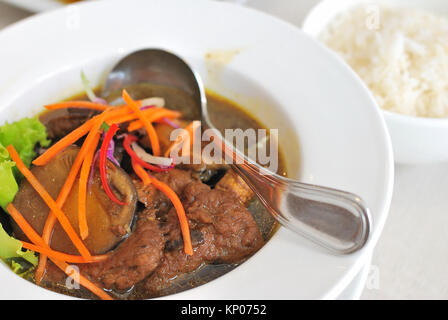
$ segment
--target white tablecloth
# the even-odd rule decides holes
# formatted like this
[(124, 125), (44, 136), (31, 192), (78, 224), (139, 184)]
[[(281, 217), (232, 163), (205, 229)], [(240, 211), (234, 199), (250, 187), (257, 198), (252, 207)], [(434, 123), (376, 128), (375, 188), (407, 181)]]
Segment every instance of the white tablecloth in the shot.
[[(383, 234), (374, 253), (371, 271), (362, 298), (367, 299), (448, 299), (448, 163), (423, 166), (396, 166), (396, 172), (394, 196), (389, 217)], [(233, 2), (244, 2), (278, 15), (291, 22), (299, 25), (309, 9), (315, 4), (317, 0), (237, 0)], [(0, 3), (0, 29), (14, 22), (27, 17), (31, 13)]]

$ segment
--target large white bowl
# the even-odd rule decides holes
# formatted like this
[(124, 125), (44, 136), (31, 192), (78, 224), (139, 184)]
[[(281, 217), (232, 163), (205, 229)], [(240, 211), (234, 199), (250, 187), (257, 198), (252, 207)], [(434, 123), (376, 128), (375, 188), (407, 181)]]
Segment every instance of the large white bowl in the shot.
[[(439, 162), (448, 160), (448, 119), (441, 119), (421, 118), (403, 115), (387, 111), (383, 111), (390, 133), (392, 141), (394, 153), (394, 158), (397, 163), (408, 164), (415, 164)], [(390, 6), (410, 7), (420, 9), (439, 14), (448, 14), (448, 2), (444, 0), (324, 0), (314, 7), (304, 21), (302, 30), (306, 33), (317, 38), (333, 19), (340, 13), (360, 4), (379, 5), (386, 4)]]
[[(203, 77), (207, 86), (243, 104), (271, 128), (280, 128), (280, 141), (286, 154), (290, 173), (300, 177), (303, 181), (344, 189), (359, 194), (371, 208), (373, 220), (371, 238), (363, 250), (348, 256), (334, 256), (283, 228), (256, 254), (240, 267), (220, 278), (200, 287), (175, 295), (174, 298), (193, 299), (301, 299), (336, 298), (367, 262), (384, 226), (391, 199), (393, 179), (393, 160), (390, 142), (384, 121), (369, 92), (350, 69), (322, 46), (291, 25), (257, 11), (226, 3), (200, 0), (122, 1), (107, 0), (90, 2), (77, 6), (75, 11), (58, 10), (28, 19), (5, 30), (0, 35), (0, 123), (39, 112), (44, 104), (64, 98), (81, 90), (79, 77), (81, 68), (85, 70), (88, 77), (99, 83), (107, 72), (121, 56), (136, 49), (146, 47), (161, 47), (178, 53), (194, 66)], [(0, 298), (47, 298), (58, 299), (64, 296), (42, 289), (12, 274), (5, 265), (0, 265)], [(205, 57), (211, 50), (218, 59), (212, 61)], [(295, 135), (300, 139), (300, 151), (295, 142)], [(226, 62), (217, 66), (216, 61)]]
[(38, 12), (56, 9), (61, 7), (65, 5), (61, 2), (57, 0), (2, 0), (2, 1), (21, 8), (34, 12)]

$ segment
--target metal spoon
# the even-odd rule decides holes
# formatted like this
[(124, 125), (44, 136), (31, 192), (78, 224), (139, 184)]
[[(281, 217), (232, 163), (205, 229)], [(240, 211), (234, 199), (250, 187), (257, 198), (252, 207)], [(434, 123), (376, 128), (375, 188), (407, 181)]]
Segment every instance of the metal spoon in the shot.
[[(233, 168), (245, 181), (259, 198), (268, 211), (285, 227), (338, 254), (349, 254), (361, 249), (365, 244), (369, 236), (370, 230), (370, 216), (368, 208), (359, 196), (351, 193), (320, 186), (306, 184), (271, 173), (246, 157), (222, 139), (223, 145), (226, 151), (240, 161), (234, 161)], [(109, 75), (103, 89), (103, 96), (107, 96), (112, 91), (121, 89), (126, 86), (141, 83), (151, 83), (170, 86), (184, 90), (192, 96), (197, 103), (197, 110), (192, 110), (196, 115), (196, 119), (202, 119), (202, 124), (214, 129), (208, 115), (206, 95), (201, 78), (189, 65), (176, 55), (166, 51), (157, 49), (145, 49), (131, 54), (123, 58), (113, 69)]]

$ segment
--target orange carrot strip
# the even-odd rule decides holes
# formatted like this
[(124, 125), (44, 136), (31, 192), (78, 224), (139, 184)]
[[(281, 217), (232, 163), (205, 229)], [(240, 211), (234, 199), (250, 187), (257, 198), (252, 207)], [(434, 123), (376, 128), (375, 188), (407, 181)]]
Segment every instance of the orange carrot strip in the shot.
[[(189, 137), (189, 141), (190, 147), (193, 143), (193, 139), (195, 131), (198, 127), (199, 126), (195, 126), (195, 122), (193, 120), (188, 126), (184, 128), (185, 131), (174, 141), (171, 144), (167, 149), (164, 154), (164, 157), (169, 157), (171, 150), (179, 145), (183, 145), (188, 135)], [(183, 154), (182, 154), (184, 156), (188, 156)]]
[[(158, 119), (159, 119), (158, 113), (163, 112), (167, 118), (179, 118), (183, 115), (180, 112), (167, 109), (163, 108), (152, 108), (150, 109), (144, 110), (142, 111), (145, 117), (147, 117), (150, 122), (153, 122), (152, 118), (154, 117)], [(130, 113), (132, 114), (129, 114), (118, 116), (108, 119), (108, 124), (110, 124), (117, 123), (117, 124), (126, 122), (134, 120), (138, 118), (138, 116), (134, 113)], [(139, 120), (135, 121), (140, 124), (140, 128), (144, 126), (142, 122)]]
[[(83, 276), (73, 268), (72, 268), (65, 262), (60, 261), (52, 257), (52, 261), (63, 271), (70, 277), (71, 277), (75, 280), (78, 280), (80, 284), (95, 294), (100, 298), (104, 300), (114, 300), (105, 292), (94, 284), (89, 280)], [(27, 225), (22, 223), (27, 221), (23, 217), (11, 203), (7, 207), (8, 212), (13, 216), (14, 215), (16, 222), (20, 225), (18, 221), (25, 225), (24, 229), (27, 230), (30, 236), (29, 237), (33, 238), (36, 242), (41, 244), (45, 246), (45, 242), (39, 236), (28, 224), (29, 229), (25, 226)], [(98, 258), (90, 257), (97, 261), (101, 261), (106, 258), (102, 256)], [(12, 146), (10, 153), (16, 151)], [(16, 161), (16, 165), (21, 162), (20, 158), (17, 159), (20, 161)], [(73, 272), (68, 272), (71, 270)]]
[(184, 208), (180, 200), (177, 195), (169, 186), (162, 182), (152, 177), (151, 178), (151, 183), (158, 189), (162, 192), (170, 199), (174, 206), (176, 210), (179, 220), (183, 237), (184, 243), (184, 249), (185, 253), (189, 255), (193, 255), (193, 251), (188, 221)]
[(20, 158), (17, 152), (13, 146), (9, 145), (7, 149), (12, 159), (16, 164), (17, 169), (20, 171), (33, 187), (39, 194), (44, 201), (55, 214), (62, 227), (69, 237), (82, 256), (87, 260), (91, 258), (91, 255), (89, 251), (73, 228), (68, 219), (56, 203), (37, 179), (25, 165)]
[(33, 165), (41, 166), (46, 164), (57, 154), (63, 150), (67, 147), (71, 145), (81, 138), (90, 131), (96, 122), (100, 119), (104, 122), (109, 117), (114, 117), (120, 115), (126, 115), (129, 111), (127, 107), (116, 109), (113, 107), (109, 107), (115, 110), (108, 112), (106, 116), (103, 113), (92, 118), (76, 129), (71, 132), (67, 135), (61, 139), (52, 146), (44, 153), (33, 161)]
[(89, 280), (85, 277), (80, 274), (75, 268), (70, 268), (70, 267), (67, 263), (54, 259), (51, 260), (65, 273), (70, 277), (75, 280), (79, 280), (79, 283), (86, 288), (103, 300), (113, 300), (106, 292), (94, 284)]
[(150, 184), (151, 184), (151, 180), (149, 174), (145, 171), (143, 167), (136, 162), (134, 161), (132, 161), (132, 166), (134, 170), (134, 171), (137, 175), (142, 181), (145, 187), (146, 186)]
[(67, 102), (62, 102), (45, 106), (46, 109), (51, 110), (70, 108), (83, 108), (95, 110), (102, 111), (106, 110), (109, 106), (104, 104), (96, 103), (88, 101), (65, 101)]
[[(117, 124), (130, 121), (138, 118), (138, 116), (131, 108), (126, 105), (126, 112), (122, 112), (112, 117), (108, 118), (107, 122), (110, 124), (117, 123)], [(147, 116), (155, 112), (158, 108), (149, 108), (151, 109), (142, 110), (143, 114)], [(139, 103), (138, 106), (140, 107)]]
[(98, 262), (106, 260), (110, 256), (106, 255), (94, 256), (89, 260), (84, 259), (82, 256), (76, 256), (67, 254), (57, 251), (50, 249), (39, 235), (12, 203), (9, 203), (6, 208), (8, 212), (27, 237), (35, 244), (33, 244), (23, 241), (21, 241), (24, 248), (37, 252), (41, 253), (45, 253), (50, 256), (59, 260), (76, 263), (87, 263)]
[(12, 203), (9, 203), (6, 208), (6, 209), (13, 219), (28, 238), (29, 240), (38, 245), (42, 246), (46, 246), (42, 239), (34, 229), (29, 224), (23, 216), (15, 207)]
[(153, 126), (152, 125), (144, 115), (142, 111), (138, 105), (130, 96), (127, 92), (126, 90), (123, 90), (122, 96), (124, 100), (131, 109), (137, 114), (138, 118), (142, 121), (147, 132), (151, 143), (152, 151), (155, 156), (159, 156), (160, 154), (160, 149), (159, 140), (156, 132)]
[[(89, 149), (91, 144), (95, 143), (95, 138), (98, 134), (92, 129), (87, 136), (75, 160), (64, 184), (60, 191), (56, 202), (61, 209), (70, 193), (79, 171), (81, 167), (85, 157)], [(46, 244), (49, 245), (53, 229), (57, 219), (54, 213), (51, 211), (47, 218), (43, 231), (43, 238)], [(43, 277), (45, 273), (47, 258), (45, 255), (41, 255), (40, 257), (38, 266), (35, 273), (35, 280), (38, 285)], [(100, 116), (102, 117), (97, 118), (98, 122), (95, 127), (101, 126), (100, 122), (106, 117), (108, 116), (106, 112)]]
[[(106, 105), (89, 101), (66, 101), (57, 103), (53, 104), (47, 105), (44, 107), (49, 110), (65, 109), (70, 108), (93, 109), (91, 110), (105, 111), (108, 107), (112, 107), (110, 105)], [(126, 105), (119, 105), (114, 107), (115, 108), (120, 108)], [(141, 104), (141, 100), (135, 102)]]
[(97, 132), (95, 140), (92, 144), (87, 146), (88, 149), (81, 169), (79, 181), (78, 204), (78, 218), (80, 234), (82, 240), (85, 240), (88, 236), (89, 232), (87, 220), (86, 210), (87, 188), (88, 181), (94, 155), (101, 135)]
[[(52, 146), (44, 153), (33, 161), (33, 165), (41, 166), (46, 164), (57, 154), (81, 138), (89, 132), (95, 122), (102, 115), (97, 115), (61, 139)], [(106, 106), (106, 108), (110, 108), (114, 110), (110, 112), (104, 121), (108, 122), (109, 124), (116, 123), (120, 123), (136, 119), (138, 115), (130, 112), (134, 111), (127, 106), (115, 107)], [(139, 111), (146, 115), (148, 115), (153, 112), (150, 108), (143, 111), (139, 110), (141, 102), (139, 101), (134, 101)], [(177, 117), (176, 111), (171, 111), (172, 117)], [(158, 143), (158, 138), (153, 129), (157, 141)]]
[(109, 257), (108, 255), (104, 255), (92, 256), (92, 260), (86, 260), (81, 256), (70, 255), (65, 253), (53, 250), (47, 247), (40, 246), (32, 244), (27, 242), (21, 241), (23, 248), (31, 250), (39, 253), (44, 254), (51, 258), (71, 263), (91, 263), (100, 262), (108, 259)]
[(52, 146), (44, 153), (33, 161), (33, 164), (37, 166), (41, 166), (46, 164), (57, 154), (75, 142), (89, 132), (89, 131), (93, 126), (95, 122), (94, 117), (61, 139)]
[(185, 253), (189, 255), (193, 255), (193, 251), (188, 221), (184, 208), (178, 196), (169, 186), (162, 182), (151, 176), (136, 162), (132, 162), (133, 169), (139, 177), (140, 177), (146, 174), (147, 178), (142, 178), (144, 183), (148, 183), (147, 177), (152, 185), (153, 184), (155, 188), (159, 190), (167, 196), (171, 201), (176, 210), (181, 228), (184, 244), (184, 249)]
[[(171, 119), (179, 118), (183, 115), (181, 113), (176, 111), (165, 109), (150, 115), (147, 120), (151, 122), (155, 122), (165, 117)], [(143, 127), (144, 125), (142, 121), (141, 120), (137, 120), (132, 122), (131, 122), (128, 127), (129, 132), (137, 130)]]

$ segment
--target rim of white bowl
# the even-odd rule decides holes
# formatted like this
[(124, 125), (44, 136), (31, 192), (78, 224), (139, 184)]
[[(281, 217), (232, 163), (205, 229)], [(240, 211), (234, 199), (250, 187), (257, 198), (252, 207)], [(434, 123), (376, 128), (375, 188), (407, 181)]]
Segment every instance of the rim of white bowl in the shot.
[[(379, 120), (382, 127), (385, 141), (385, 151), (387, 155), (386, 164), (387, 167), (384, 172), (388, 177), (385, 187), (385, 196), (382, 200), (380, 205), (382, 214), (375, 229), (375, 233), (371, 235), (369, 241), (364, 249), (362, 255), (351, 265), (350, 270), (345, 273), (332, 287), (327, 288), (326, 293), (319, 298), (324, 299), (333, 299), (337, 297), (350, 282), (357, 273), (363, 267), (376, 244), (382, 232), (387, 219), (392, 197), (392, 193), (394, 181), (394, 170), (392, 146), (389, 133), (383, 116)], [(281, 24), (301, 32), (296, 26), (279, 18), (273, 16), (248, 7), (243, 7), (242, 10), (251, 11), (256, 14), (265, 16), (276, 21)], [(18, 24), (34, 21), (39, 16), (50, 15), (65, 9), (61, 8), (50, 12), (46, 12), (37, 16), (32, 16), (13, 24), (2, 30), (2, 33), (8, 29), (13, 29)], [(302, 32), (303, 35), (313, 40), (314, 43), (333, 55), (337, 56), (335, 53), (308, 34)], [(87, 6), (106, 1), (88, 1), (84, 3), (75, 4), (72, 6)], [(359, 78), (355, 72), (344, 62), (341, 66), (357, 78)], [(74, 298), (56, 292), (50, 291), (50, 294), (67, 298)], [(177, 294), (161, 298), (175, 298), (183, 295), (185, 291)], [(371, 93), (368, 89), (364, 91), (370, 96), (373, 103), (376, 103)], [(224, 5), (234, 5), (229, 3), (216, 1), (217, 4)], [(358, 80), (358, 85), (367, 88), (363, 82)], [(228, 273), (221, 278), (229, 276)], [(380, 115), (380, 109), (377, 114)], [(194, 288), (193, 291), (199, 288)]]
[(71, 4), (64, 4), (61, 2), (54, 0), (37, 0), (32, 1), (28, 0), (1, 0), (4, 2), (16, 7), (32, 12), (36, 13), (39, 12), (47, 11), (60, 8), (66, 6)]
[(386, 110), (381, 109), (381, 110), (387, 119), (391, 120), (405, 123), (418, 126), (429, 127), (448, 127), (448, 118), (430, 118), (406, 115)]

